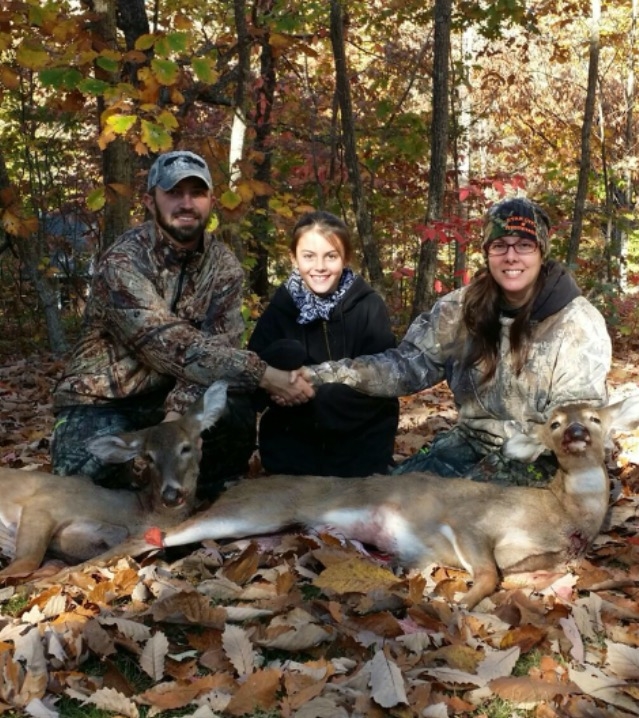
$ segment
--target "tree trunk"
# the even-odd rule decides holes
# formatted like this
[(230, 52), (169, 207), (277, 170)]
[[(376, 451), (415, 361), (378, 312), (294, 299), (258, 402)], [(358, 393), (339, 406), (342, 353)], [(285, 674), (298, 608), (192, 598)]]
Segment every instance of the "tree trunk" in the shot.
[(246, 90), (250, 75), (250, 60), (251, 44), (245, 16), (246, 10), (245, 0), (234, 0), (234, 10), (238, 52), (238, 74), (235, 95), (235, 101), (229, 155), (229, 167), (230, 185), (233, 190), (241, 176), (240, 164), (244, 154), (244, 146), (247, 126), (246, 119)]
[[(254, 101), (255, 113), (254, 119), (255, 131), (254, 147), (257, 155), (262, 158), (255, 166), (255, 178), (270, 185), (272, 168), (271, 152), (269, 141), (272, 132), (271, 115), (276, 83), (276, 59), (270, 41), (269, 33), (265, 32), (260, 39), (261, 50), (260, 65), (261, 82)], [(268, 197), (260, 195), (255, 199), (255, 208), (251, 220), (253, 230), (250, 245), (252, 251), (256, 259), (255, 265), (251, 268), (249, 280), (252, 291), (264, 300), (269, 296), (268, 267), (268, 248), (271, 243)]]
[[(58, 292), (53, 280), (45, 275), (41, 269), (43, 257), (47, 256), (44, 247), (40, 234), (43, 226), (40, 226), (37, 234), (11, 237), (11, 245), (15, 248), (22, 268), (33, 285), (40, 302), (43, 306), (49, 347), (54, 354), (61, 354), (69, 349), (58, 306)], [(14, 214), (21, 215), (20, 203), (17, 192), (11, 182), (3, 156), (0, 152), (0, 197), (13, 199), (12, 203), (7, 207), (0, 206), (0, 211), (10, 207)]]
[[(132, 189), (134, 174), (137, 163), (133, 149), (125, 139), (118, 138), (106, 146), (102, 154), (103, 177), (106, 199), (103, 230), (100, 250), (104, 251), (128, 228), (133, 196)], [(138, 36), (149, 30), (142, 0), (93, 0), (88, 3), (98, 16), (94, 24), (97, 38), (115, 50), (119, 49), (117, 38), (117, 18), (119, 14), (128, 49), (132, 48)], [(96, 76), (109, 82), (118, 81), (122, 78), (112, 76), (97, 66), (95, 67)], [(101, 116), (105, 106), (101, 97), (98, 102), (98, 116)], [(134, 74), (134, 70), (129, 67), (128, 74)]]
[[(431, 141), (431, 158), (429, 174), (429, 192), (425, 224), (442, 217), (444, 206), (448, 145), (449, 115), (449, 66), (452, 0), (436, 0), (434, 11), (435, 27), (434, 42)], [(421, 244), (412, 314), (413, 318), (430, 307), (434, 300), (434, 282), (436, 275), (438, 251), (437, 240), (426, 241)]]
[(364, 265), (372, 286), (384, 296), (385, 292), (382, 268), (378, 248), (373, 236), (372, 220), (359, 170), (352, 105), (345, 50), (343, 30), (343, 16), (341, 0), (331, 0), (330, 25), (330, 33), (335, 65), (336, 81), (336, 89), (340, 110), (346, 164), (351, 185), (352, 199), (358, 232), (362, 243)]
[[(637, 19), (639, 7), (639, 0), (632, 0), (632, 12), (629, 36), (628, 67), (625, 92), (626, 110), (626, 118), (624, 138), (625, 157), (631, 157), (636, 143), (634, 125), (635, 79), (634, 67), (636, 48)], [(619, 264), (617, 283), (618, 290), (622, 293), (626, 292), (628, 288), (628, 278), (627, 255), (629, 238), (628, 233), (628, 223), (625, 218), (616, 222), (613, 228), (613, 256), (617, 256)], [(624, 190), (619, 193), (621, 211), (617, 215), (631, 215), (633, 206), (633, 171), (631, 166), (628, 162), (623, 178)]]
[(581, 154), (577, 190), (571, 230), (566, 260), (569, 267), (576, 267), (582, 229), (591, 165), (591, 135), (596, 102), (596, 94), (598, 78), (599, 46), (599, 27), (601, 11), (600, 0), (591, 0), (592, 24), (590, 37), (588, 83), (581, 137)]
[[(461, 194), (460, 190), (470, 186), (471, 178), (471, 150), (472, 105), (470, 88), (472, 84), (472, 62), (470, 61), (473, 51), (475, 31), (472, 26), (464, 30), (461, 40), (461, 50), (459, 62), (461, 77), (451, 76), (451, 87), (458, 102), (457, 112), (455, 104), (451, 101), (452, 114), (451, 121), (454, 140), (452, 148), (452, 157), (456, 170), (454, 174), (455, 182), (455, 214), (462, 220), (468, 220), (468, 203), (460, 199)], [(455, 246), (453, 284), (457, 289), (463, 285), (467, 266), (467, 245), (455, 240)]]

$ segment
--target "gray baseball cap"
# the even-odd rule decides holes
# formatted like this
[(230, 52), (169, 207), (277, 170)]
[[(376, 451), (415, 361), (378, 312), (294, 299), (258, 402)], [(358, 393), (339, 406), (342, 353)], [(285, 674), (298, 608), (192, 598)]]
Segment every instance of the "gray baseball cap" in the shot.
[(189, 151), (180, 150), (169, 152), (161, 155), (157, 158), (151, 167), (148, 175), (147, 186), (148, 191), (157, 185), (164, 191), (170, 191), (177, 183), (186, 178), (193, 177), (201, 178), (210, 190), (213, 184), (209, 169), (204, 159), (198, 155)]

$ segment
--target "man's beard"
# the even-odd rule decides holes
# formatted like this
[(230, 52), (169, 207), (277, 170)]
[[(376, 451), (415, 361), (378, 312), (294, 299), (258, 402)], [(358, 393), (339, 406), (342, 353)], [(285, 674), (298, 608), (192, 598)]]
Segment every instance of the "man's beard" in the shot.
[[(156, 210), (155, 215), (157, 223), (168, 236), (176, 242), (180, 244), (187, 244), (202, 236), (208, 220), (200, 217), (198, 222), (194, 225), (190, 227), (183, 227), (171, 225), (167, 220), (160, 212), (156, 202), (155, 206)], [(196, 217), (195, 213), (193, 216)]]

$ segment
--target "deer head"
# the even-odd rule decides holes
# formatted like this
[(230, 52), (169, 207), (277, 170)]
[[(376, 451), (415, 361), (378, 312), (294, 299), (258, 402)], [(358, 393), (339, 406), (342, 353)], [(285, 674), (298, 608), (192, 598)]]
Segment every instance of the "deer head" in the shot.
[(147, 462), (147, 469), (151, 478), (152, 500), (167, 507), (177, 507), (193, 501), (199, 474), (199, 466), (202, 456), (202, 444), (201, 433), (215, 424), (226, 409), (227, 382), (219, 381), (211, 385), (203, 395), (177, 420), (164, 422), (149, 428), (137, 431), (96, 437), (88, 442), (88, 449), (105, 463), (123, 463), (140, 456)]
[(570, 462), (573, 466), (581, 460), (593, 463), (593, 458), (600, 463), (604, 462), (605, 450), (610, 432), (614, 430), (625, 431), (634, 430), (639, 423), (639, 395), (633, 395), (623, 400), (604, 407), (596, 407), (583, 403), (568, 405), (554, 410), (546, 423), (536, 427), (528, 434), (517, 433), (507, 440), (504, 446), (504, 454), (524, 462), (533, 461), (546, 449), (554, 452), (561, 467), (566, 468), (565, 463)]

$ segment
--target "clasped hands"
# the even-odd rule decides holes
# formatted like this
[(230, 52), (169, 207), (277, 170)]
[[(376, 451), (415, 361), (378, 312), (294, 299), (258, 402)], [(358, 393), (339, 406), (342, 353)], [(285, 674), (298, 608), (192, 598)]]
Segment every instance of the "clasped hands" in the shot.
[(273, 401), (280, 406), (295, 406), (305, 403), (314, 397), (315, 393), (313, 387), (305, 376), (303, 368), (291, 371), (281, 370), (268, 366), (262, 378), (260, 385), (270, 396)]

